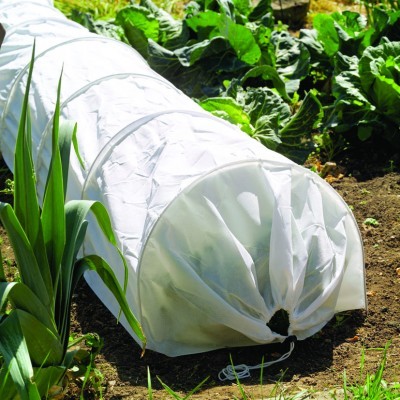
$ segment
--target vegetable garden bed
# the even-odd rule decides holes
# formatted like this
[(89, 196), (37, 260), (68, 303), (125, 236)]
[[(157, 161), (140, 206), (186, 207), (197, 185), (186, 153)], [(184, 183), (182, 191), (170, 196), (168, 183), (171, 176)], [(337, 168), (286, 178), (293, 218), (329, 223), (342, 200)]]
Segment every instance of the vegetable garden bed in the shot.
[[(344, 369), (350, 383), (360, 382), (361, 349), (366, 348), (366, 371), (375, 372), (382, 356), (382, 351), (374, 351), (373, 348), (383, 348), (387, 342), (391, 341), (384, 378), (388, 382), (400, 381), (400, 269), (400, 175), (397, 171), (397, 159), (394, 164), (395, 171), (389, 173), (391, 164), (380, 159), (367, 162), (363, 155), (352, 155), (351, 164), (345, 168), (346, 176), (332, 184), (353, 208), (363, 237), (365, 248), (369, 313), (358, 311), (336, 316), (320, 333), (309, 339), (298, 343), (291, 357), (283, 363), (271, 367), (264, 371), (264, 397), (269, 394), (277, 380), (282, 379), (282, 387), (294, 393), (303, 390), (328, 390), (342, 385)], [(222, 350), (198, 355), (171, 358), (149, 351), (140, 359), (140, 349), (123, 328), (109, 323), (111, 316), (97, 298), (86, 286), (81, 286), (77, 294), (74, 315), (73, 328), (77, 333), (94, 331), (104, 338), (104, 345), (96, 364), (104, 375), (105, 399), (147, 399), (147, 366), (151, 372), (156, 399), (168, 398), (156, 376), (173, 389), (186, 394), (205, 378), (210, 377), (201, 390), (192, 398), (216, 400), (241, 398), (238, 386), (234, 383), (219, 382), (217, 375), (228, 363), (231, 354), (235, 364), (257, 365), (264, 356), (266, 361), (277, 358), (287, 350), (283, 346), (270, 345), (247, 348)], [(260, 373), (254, 370), (251, 378), (241, 382), (248, 395), (260, 396)], [(379, 225), (375, 227), (363, 224), (368, 217), (377, 219)], [(75, 398), (72, 391), (70, 399)]]
[[(297, 343), (296, 348), (289, 360), (264, 371), (264, 382), (267, 386), (260, 394), (260, 375), (255, 371), (250, 379), (242, 382), (246, 392), (256, 398), (261, 395), (267, 396), (277, 380), (282, 380), (282, 387), (295, 392), (301, 389), (314, 390), (325, 390), (342, 385), (344, 370), (351, 383), (360, 383), (360, 362), (362, 348), (366, 349), (366, 371), (375, 371), (383, 352), (368, 349), (384, 347), (391, 340), (385, 374), (387, 382), (400, 381), (400, 312), (398, 307), (400, 282), (400, 221), (398, 212), (400, 205), (400, 176), (398, 172), (399, 158), (395, 151), (376, 153), (373, 145), (355, 147), (349, 152), (343, 152), (335, 159), (341, 171), (328, 177), (334, 186), (353, 209), (363, 237), (365, 248), (369, 312), (359, 311), (337, 316), (322, 332), (305, 341)], [(148, 352), (139, 360), (140, 349), (122, 328), (108, 326), (108, 313), (86, 286), (82, 286), (76, 298), (74, 325), (76, 332), (94, 330), (106, 339), (98, 364), (105, 374), (106, 399), (142, 399), (147, 397), (147, 367), (149, 367), (153, 380), (153, 386), (157, 388), (156, 398), (164, 398), (165, 394), (156, 376), (175, 390), (187, 393), (206, 377), (211, 377), (194, 398), (203, 399), (230, 399), (236, 396), (240, 397), (240, 391), (236, 384), (218, 382), (217, 374), (228, 363), (231, 354), (234, 363), (253, 365), (260, 363), (263, 357), (267, 360), (277, 358), (287, 349), (277, 346), (269, 346), (224, 350), (199, 355), (174, 358), (168, 358), (156, 353)], [(338, 45), (328, 39), (332, 33), (332, 19), (317, 17), (320, 30), (327, 29), (324, 44), (325, 56), (313, 62), (323, 68), (327, 53), (334, 54)], [(361, 51), (360, 42), (367, 46), (370, 34), (357, 32), (357, 21), (341, 21), (342, 26), (349, 36), (349, 44)], [(325, 1), (312, 1), (310, 9), (312, 13), (349, 9), (359, 13), (360, 7), (355, 4)], [(374, 132), (376, 136), (391, 132), (391, 128), (379, 123)], [(330, 156), (335, 155), (335, 143), (325, 141), (324, 151), (328, 150)], [(315, 81), (323, 91), (330, 88), (323, 85), (323, 76), (316, 73)], [(359, 115), (353, 122), (353, 134), (362, 131), (357, 124), (364, 118)], [(372, 226), (364, 223), (367, 218), (374, 218), (379, 224)], [(344, 82), (343, 99), (347, 88), (352, 94), (357, 93)], [(377, 30), (384, 29), (376, 17)], [(364, 101), (365, 110), (372, 108)], [(349, 84), (354, 84), (355, 80), (349, 79)], [(391, 118), (385, 122), (391, 126)], [(211, 110), (214, 104), (207, 103)], [(338, 100), (336, 106), (341, 107)]]
[[(205, 109), (240, 126), (244, 131), (266, 145), (302, 162), (316, 149), (306, 163), (320, 174), (325, 161), (333, 159), (337, 165), (324, 175), (352, 208), (364, 239), (369, 310), (338, 314), (319, 334), (297, 343), (295, 350), (289, 359), (263, 371), (263, 384), (261, 388), (259, 372), (255, 371), (249, 379), (241, 381), (242, 389), (235, 384), (218, 381), (218, 372), (229, 363), (254, 365), (279, 358), (288, 348), (283, 345), (271, 345), (222, 350), (197, 355), (171, 358), (149, 351), (140, 359), (141, 350), (122, 327), (110, 322), (115, 320), (86, 285), (82, 284), (74, 297), (72, 327), (74, 335), (95, 331), (105, 341), (97, 360), (98, 371), (92, 371), (91, 385), (84, 391), (84, 398), (127, 399), (149, 399), (148, 367), (152, 378), (153, 398), (167, 398), (167, 393), (157, 378), (183, 395), (188, 393), (207, 377), (207, 381), (192, 398), (220, 400), (245, 397), (241, 390), (252, 398), (268, 397), (279, 380), (279, 389), (295, 393), (301, 390), (327, 390), (342, 385), (344, 370), (350, 383), (362, 383), (364, 374), (375, 371), (382, 357), (382, 348), (389, 342), (384, 379), (389, 382), (400, 381), (400, 313), (399, 309), (400, 269), (400, 194), (399, 121), (400, 93), (399, 89), (400, 13), (369, 10), (370, 26), (352, 6), (354, 12), (331, 16), (322, 14), (313, 20), (318, 32), (317, 36), (308, 29), (299, 34), (288, 33), (282, 25), (274, 30), (268, 23), (251, 39), (240, 25), (229, 23), (214, 10), (206, 16), (195, 12), (188, 24), (195, 34), (190, 48), (175, 35), (179, 28), (166, 14), (150, 9), (166, 25), (155, 27), (153, 16), (144, 23), (146, 36), (136, 29), (133, 40), (131, 18), (150, 15), (146, 10), (122, 11), (117, 15), (118, 29), (79, 13), (74, 16), (92, 29), (110, 35), (125, 35), (124, 39), (137, 46), (153, 67), (198, 100)], [(218, 54), (220, 48), (227, 50), (230, 66), (222, 70), (216, 69), (209, 63), (208, 52)], [(7, 272), (12, 273), (13, 258), (6, 235), (1, 230), (3, 262)], [(247, 50), (243, 52), (241, 44), (233, 38), (215, 40), (215, 29), (221, 33), (224, 26), (247, 40)], [(68, 386), (66, 398), (73, 399), (80, 397), (81, 387), (76, 382)], [(361, 351), (366, 348), (364, 371), (360, 372)], [(256, 16), (243, 6), (243, 10), (255, 24)], [(263, 66), (257, 64), (267, 53), (271, 56)], [(156, 39), (153, 29), (162, 31), (167, 25), (167, 30)], [(169, 48), (172, 39), (177, 46), (172, 52)], [(196, 65), (192, 72), (182, 67), (189, 66)]]

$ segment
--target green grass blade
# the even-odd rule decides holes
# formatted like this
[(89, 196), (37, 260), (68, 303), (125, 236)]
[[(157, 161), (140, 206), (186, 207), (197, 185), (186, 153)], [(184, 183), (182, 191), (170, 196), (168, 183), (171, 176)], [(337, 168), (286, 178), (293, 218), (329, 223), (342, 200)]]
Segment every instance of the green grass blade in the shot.
[(22, 400), (30, 400), (30, 386), (32, 385), (31, 380), (33, 377), (33, 370), (27, 346), (18, 318), (16, 314), (11, 313), (8, 317), (6, 317), (0, 325), (0, 352), (3, 356), (11, 377), (20, 395)]
[(153, 394), (152, 387), (151, 376), (149, 367), (147, 367), (147, 380), (148, 396), (148, 400), (153, 400)]
[(247, 400), (248, 398), (240, 381), (236, 371), (235, 366), (233, 362), (232, 356), (230, 353), (230, 361), (235, 378), (237, 384), (239, 388), (243, 400)]
[(19, 282), (0, 282), (0, 310), (10, 301), (13, 307), (14, 308), (23, 310), (31, 314), (55, 334), (57, 334), (56, 326), (48, 310), (40, 301), (30, 288), (24, 284)]
[(265, 397), (263, 395), (263, 387), (264, 381), (263, 383), (264, 371), (264, 356), (262, 356), (261, 364), (260, 377), (260, 385), (261, 397)]
[(207, 377), (204, 379), (184, 397), (184, 400), (185, 400), (189, 399), (192, 395), (200, 389), (209, 378), (210, 377)]
[(117, 301), (130, 326), (142, 343), (144, 349), (146, 345), (146, 338), (143, 332), (141, 325), (132, 312), (128, 304), (123, 291), (113, 271), (106, 261), (100, 257), (95, 255), (91, 255), (78, 260), (77, 266), (79, 269), (79, 275), (87, 269), (94, 271), (99, 275), (103, 282), (112, 293)]
[(202, 381), (194, 388), (184, 397), (182, 397), (167, 385), (158, 377), (157, 378), (165, 390), (173, 397), (177, 400), (188, 400), (194, 393), (198, 391), (209, 378), (209, 377), (206, 378)]
[(390, 342), (385, 345), (383, 349), (382, 348), (383, 352), (382, 358), (376, 373), (371, 377), (372, 382), (371, 383), (370, 389), (372, 392), (371, 394), (376, 396), (379, 397), (383, 394), (382, 392), (384, 391), (382, 385), (384, 381), (383, 378), (383, 374), (386, 366), (387, 358), (387, 353), (388, 349), (390, 346)]
[(12, 208), (9, 204), (0, 202), (0, 218), (8, 234), (15, 256), (22, 282), (29, 286), (45, 307), (50, 307), (50, 299), (47, 286), (44, 281), (33, 249), (29, 241)]
[(165, 391), (171, 395), (175, 400), (184, 400), (183, 398), (172, 389), (166, 384), (157, 376), (157, 378), (163, 387)]
[(348, 400), (349, 399), (348, 395), (348, 391), (347, 378), (346, 372), (344, 369), (343, 376), (343, 386), (344, 396), (344, 400)]
[(84, 391), (90, 377), (90, 376), (92, 369), (92, 358), (93, 356), (90, 352), (89, 357), (90, 361), (85, 365), (85, 369), (84, 376), (80, 379), (82, 379), (82, 383), (80, 395), (79, 399), (81, 400), (85, 400), (85, 396)]

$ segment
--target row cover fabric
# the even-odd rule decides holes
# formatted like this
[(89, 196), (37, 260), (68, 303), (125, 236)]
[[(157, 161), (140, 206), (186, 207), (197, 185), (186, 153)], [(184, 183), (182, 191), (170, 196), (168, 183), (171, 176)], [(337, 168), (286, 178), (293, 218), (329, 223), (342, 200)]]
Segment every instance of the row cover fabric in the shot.
[[(153, 71), (136, 51), (123, 43), (89, 33), (86, 29), (68, 20), (47, 1), (0, 1), (0, 21), (6, 29), (6, 36), (0, 52), (0, 73), (1, 153), (12, 170), (17, 129), (33, 41), (36, 37), (36, 58), (30, 97), (33, 155), (37, 171), (38, 191), (42, 196), (51, 155), (50, 130), (58, 80), (63, 66), (61, 117), (78, 122), (78, 144), (83, 167), (75, 154), (71, 155), (67, 199), (93, 199), (101, 201), (109, 211), (116, 236), (129, 265), (128, 302), (141, 322), (148, 341), (148, 348), (172, 356), (201, 352), (223, 347), (283, 342), (286, 336), (271, 330), (267, 324), (278, 310), (285, 310), (289, 317), (288, 334), (303, 340), (321, 329), (336, 312), (366, 307), (363, 253), (359, 232), (352, 213), (337, 193), (315, 174), (263, 146), (235, 127), (207, 113), (170, 83)], [(122, 282), (123, 269), (117, 254), (106, 242), (94, 223), (90, 223), (83, 251), (86, 255), (95, 252), (108, 260)], [(117, 304), (95, 274), (89, 273), (86, 278), (90, 286), (115, 316), (119, 310)], [(122, 317), (121, 322), (136, 339), (134, 334)]]

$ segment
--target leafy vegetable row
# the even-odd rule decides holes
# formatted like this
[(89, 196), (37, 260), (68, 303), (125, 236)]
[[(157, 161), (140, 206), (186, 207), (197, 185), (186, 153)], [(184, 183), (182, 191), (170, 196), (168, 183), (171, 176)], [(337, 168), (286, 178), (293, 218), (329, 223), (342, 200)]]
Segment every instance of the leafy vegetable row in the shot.
[(301, 29), (297, 38), (281, 23), (275, 24), (270, 0), (261, 0), (255, 7), (250, 0), (194, 0), (187, 5), (184, 18), (178, 21), (148, 0), (141, 0), (139, 4), (133, 4), (120, 10), (111, 22), (95, 21), (86, 15), (75, 13), (75, 18), (95, 32), (118, 38), (132, 44), (148, 62), (150, 66), (196, 100), (205, 109), (236, 124), (244, 131), (270, 148), (280, 152), (301, 163), (315, 148), (313, 136), (317, 128), (329, 141), (341, 134), (350, 144), (379, 136), (391, 146), (400, 148), (398, 107), (400, 100), (399, 71), (400, 11), (376, 8), (371, 9), (368, 18), (359, 13), (346, 11), (329, 15), (319, 14), (314, 17), (312, 29)]

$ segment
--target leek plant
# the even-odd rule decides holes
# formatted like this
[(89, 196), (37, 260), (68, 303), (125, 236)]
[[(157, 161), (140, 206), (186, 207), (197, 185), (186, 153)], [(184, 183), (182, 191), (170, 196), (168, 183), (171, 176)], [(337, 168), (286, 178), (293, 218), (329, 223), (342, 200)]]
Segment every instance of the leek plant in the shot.
[(78, 257), (87, 229), (86, 215), (91, 211), (110, 243), (116, 247), (126, 268), (124, 257), (118, 248), (107, 211), (100, 202), (81, 200), (66, 201), (66, 192), (71, 144), (75, 141), (76, 125), (68, 121), (60, 123), (60, 97), (61, 77), (58, 87), (52, 134), (52, 155), (42, 204), (40, 207), (36, 189), (31, 147), (31, 121), (28, 106), (29, 91), (34, 62), (34, 48), (23, 102), (15, 152), (14, 175), (14, 206), (0, 201), (0, 218), (13, 248), (20, 279), (7, 282), (2, 265), (0, 269), (0, 398), (4, 400), (11, 399), (36, 400), (47, 394), (50, 388), (60, 382), (73, 361), (76, 350), (69, 349), (70, 314), (73, 291), (85, 271), (92, 270), (96, 272), (115, 297), (128, 322), (145, 347), (146, 340), (139, 323), (128, 306), (124, 292), (111, 268), (104, 259), (96, 255)]

